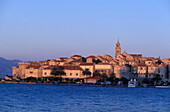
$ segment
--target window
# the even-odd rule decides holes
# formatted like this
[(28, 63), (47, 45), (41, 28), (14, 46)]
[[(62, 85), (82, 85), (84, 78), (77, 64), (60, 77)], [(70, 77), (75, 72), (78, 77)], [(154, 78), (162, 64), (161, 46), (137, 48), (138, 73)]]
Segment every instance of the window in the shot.
[(140, 69), (142, 70), (144, 68), (141, 67)]
[(33, 73), (33, 71), (30, 71), (30, 73)]
[(70, 73), (70, 76), (72, 76), (72, 73)]
[(78, 76), (78, 73), (76, 73), (76, 76)]
[(47, 75), (46, 71), (44, 74), (45, 75)]

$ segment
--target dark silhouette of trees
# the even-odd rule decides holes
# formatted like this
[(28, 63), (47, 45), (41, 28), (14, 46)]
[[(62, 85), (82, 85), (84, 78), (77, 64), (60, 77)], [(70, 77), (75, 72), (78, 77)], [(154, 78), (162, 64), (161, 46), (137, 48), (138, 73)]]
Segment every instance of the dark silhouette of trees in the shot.
[(106, 80), (112, 83), (112, 85), (114, 81), (115, 83), (114, 79), (115, 81), (115, 74), (113, 73), (111, 73), (109, 78)]
[(156, 86), (159, 82), (159, 80), (160, 82), (162, 78), (161, 78), (159, 74), (156, 74), (152, 79), (152, 81), (156, 82)]
[(56, 67), (58, 68), (54, 67), (53, 70), (52, 68), (51, 75), (54, 75), (56, 78), (56, 76), (60, 76), (61, 78), (61, 75), (65, 75), (66, 73), (64, 71), (64, 67), (60, 66)]
[(90, 73), (89, 69), (86, 69), (83, 71), (83, 75), (90, 76), (91, 76), (91, 71)]
[(96, 59), (91, 60), (96, 64), (101, 63), (99, 62), (103, 62), (99, 59), (95, 60)]
[(122, 77), (118, 80), (123, 82), (123, 85), (127, 85), (128, 83), (128, 79), (124, 78), (126, 77)]
[(159, 65), (163, 63), (161, 60), (162, 59), (158, 59), (158, 61), (154, 63)]
[(86, 58), (84, 57), (82, 57), (82, 62), (86, 62)]
[(169, 65), (167, 65), (166, 68), (166, 77), (168, 80), (169, 76)]
[(142, 82), (145, 84), (149, 84), (150, 82), (148, 78), (144, 78)]
[(100, 76), (101, 76), (100, 72), (97, 70), (95, 70), (94, 74), (93, 72), (93, 77)]

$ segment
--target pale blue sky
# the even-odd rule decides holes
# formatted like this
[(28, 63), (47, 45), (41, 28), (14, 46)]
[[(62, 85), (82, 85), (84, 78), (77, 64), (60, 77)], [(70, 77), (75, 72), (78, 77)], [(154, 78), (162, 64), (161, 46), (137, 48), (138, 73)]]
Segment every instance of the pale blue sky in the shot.
[(9, 59), (34, 60), (42, 60), (64, 56), (69, 57), (74, 54), (79, 54), (84, 56), (93, 55), (100, 55), (109, 54), (114, 56), (115, 49), (114, 48), (117, 40), (119, 37), (123, 53), (124, 49), (129, 53), (141, 53), (145, 56), (149, 56), (166, 58), (170, 57), (170, 0), (0, 0), (0, 56)]

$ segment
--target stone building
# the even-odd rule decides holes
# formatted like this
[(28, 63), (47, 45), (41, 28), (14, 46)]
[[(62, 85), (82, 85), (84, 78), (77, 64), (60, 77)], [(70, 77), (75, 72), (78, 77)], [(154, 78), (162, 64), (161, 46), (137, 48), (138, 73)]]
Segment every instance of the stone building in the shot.
[[(99, 56), (93, 56), (93, 55), (86, 57), (86, 62), (82, 62), (82, 56), (80, 55), (76, 55), (69, 57), (71, 58), (63, 57), (55, 59), (49, 59), (45, 61), (33, 62), (34, 61), (26, 62), (19, 62), (17, 67), (12, 67), (13, 71), (13, 75), (12, 73), (14, 79), (23, 79), (29, 77), (37, 77), (35, 78), (44, 77), (52, 77), (51, 72), (52, 68), (54, 67), (61, 66), (65, 67), (65, 69), (66, 75), (62, 77), (65, 78), (82, 78), (85, 76), (81, 73), (87, 69), (91, 72), (91, 76), (93, 76), (93, 74), (96, 70), (100, 72), (101, 74), (105, 73), (109, 78), (110, 74), (114, 73), (117, 78), (119, 78), (124, 77), (128, 79), (133, 78), (152, 78), (157, 74), (159, 74), (164, 81), (169, 80), (170, 80), (170, 58), (161, 60), (159, 56), (159, 58), (149, 57), (145, 57), (144, 58), (142, 54), (130, 54), (125, 51), (121, 54), (121, 45), (119, 41), (119, 39), (116, 44), (115, 51), (115, 55), (114, 59), (113, 57), (109, 55)], [(96, 63), (92, 61), (95, 60), (100, 60), (100, 63)]]

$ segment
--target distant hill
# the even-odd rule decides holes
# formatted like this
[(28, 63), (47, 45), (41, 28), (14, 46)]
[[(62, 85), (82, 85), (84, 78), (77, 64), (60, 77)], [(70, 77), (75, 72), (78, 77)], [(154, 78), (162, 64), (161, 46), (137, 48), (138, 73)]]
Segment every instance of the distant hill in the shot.
[(12, 76), (12, 66), (17, 66), (19, 61), (20, 62), (22, 61), (18, 60), (8, 60), (1, 57), (0, 58), (0, 78), (4, 78), (6, 74), (7, 75)]

